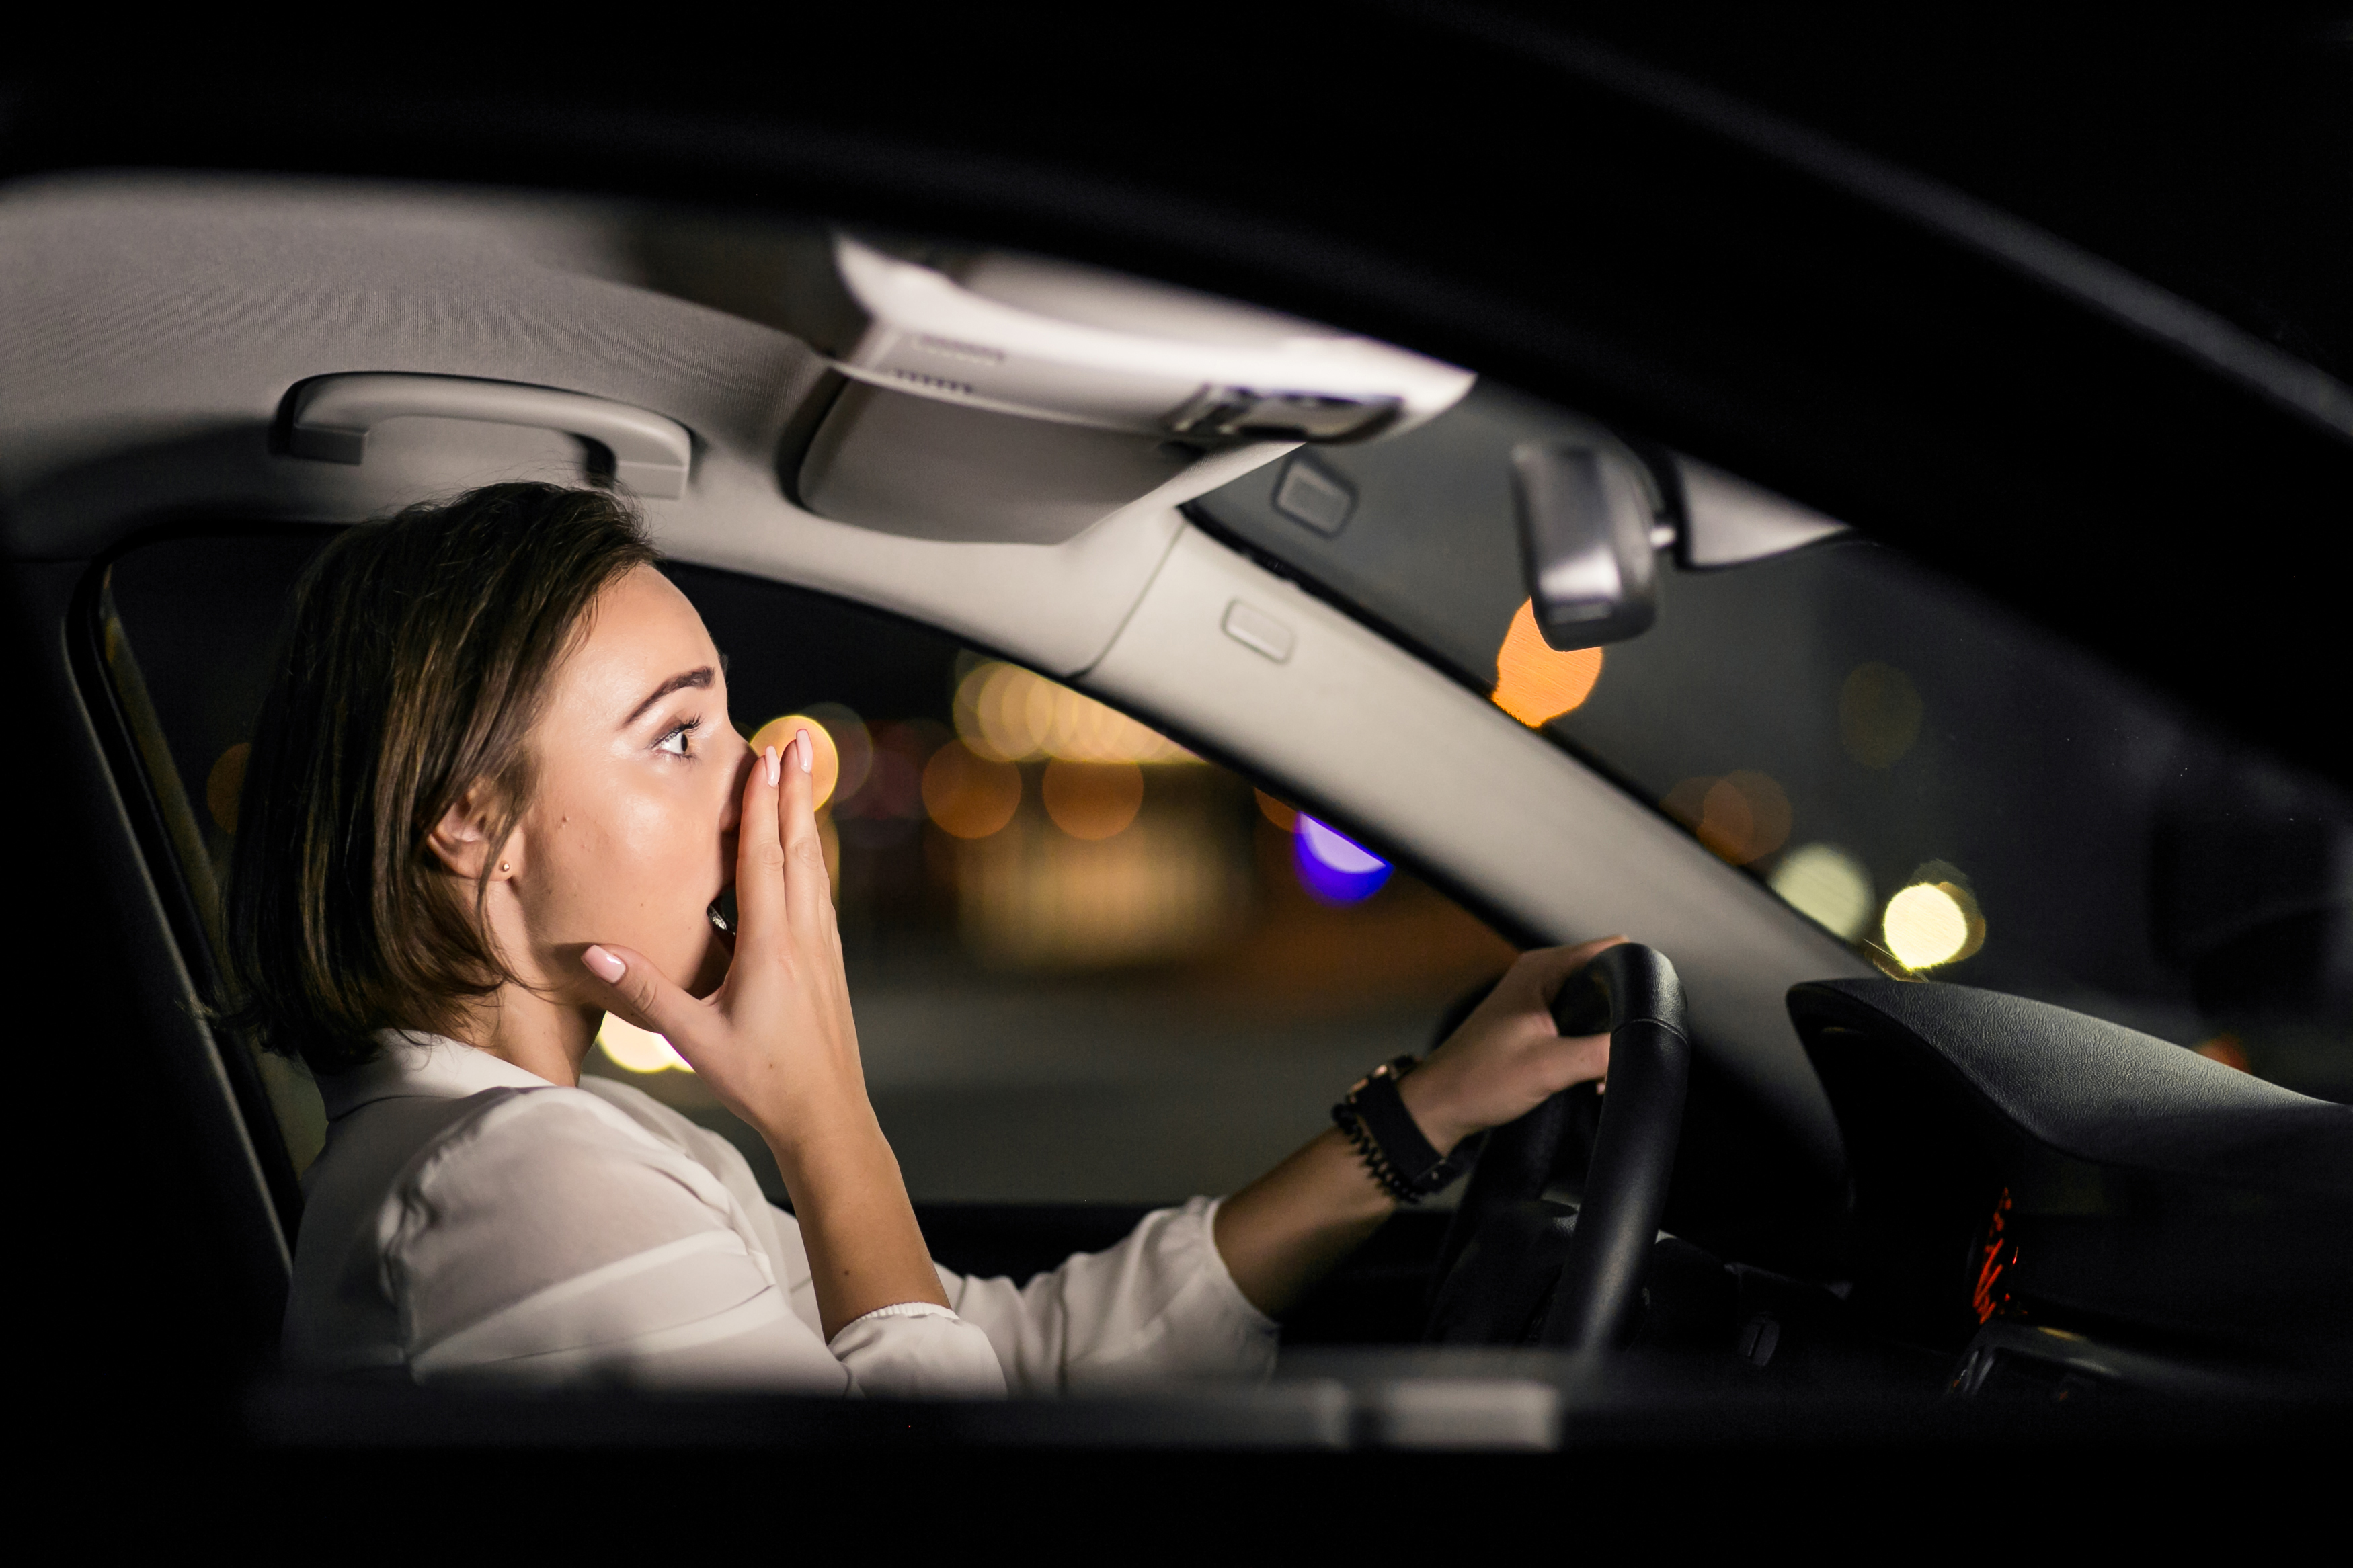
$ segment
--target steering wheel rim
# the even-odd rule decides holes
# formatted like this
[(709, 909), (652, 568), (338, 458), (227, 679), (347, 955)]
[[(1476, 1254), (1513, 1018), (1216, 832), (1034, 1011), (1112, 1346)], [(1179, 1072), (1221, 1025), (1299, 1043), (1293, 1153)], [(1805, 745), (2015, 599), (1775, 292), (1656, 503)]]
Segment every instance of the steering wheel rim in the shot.
[[(1605, 950), (1561, 987), (1552, 1011), (1563, 1035), (1610, 1034), (1610, 1068), (1579, 1210), (1545, 1213), (1539, 1205), (1573, 1111), (1570, 1089), (1556, 1094), (1523, 1119), (1490, 1132), (1448, 1233), (1424, 1338), (1440, 1342), (1532, 1342), (1573, 1351), (1609, 1351), (1629, 1343), (1640, 1325), (1642, 1282), (1671, 1182), (1689, 1079), (1691, 1052), (1682, 985), (1670, 961), (1646, 945), (1625, 943)], [(1540, 1321), (1530, 1321), (1549, 1285)]]

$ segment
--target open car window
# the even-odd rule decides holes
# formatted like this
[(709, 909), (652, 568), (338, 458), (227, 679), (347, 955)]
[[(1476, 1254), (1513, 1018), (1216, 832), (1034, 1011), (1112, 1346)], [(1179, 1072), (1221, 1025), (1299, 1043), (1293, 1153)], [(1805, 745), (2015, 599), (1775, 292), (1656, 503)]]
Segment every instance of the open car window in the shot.
[[(918, 1202), (1148, 1203), (1232, 1190), (1313, 1134), (1339, 1088), (1389, 1055), (1425, 1049), (1448, 1006), (1509, 963), (1509, 944), (1440, 893), (1122, 714), (923, 627), (810, 593), (709, 568), (670, 566), (728, 657), (733, 717), (744, 733), (788, 714), (817, 719), (832, 739), (840, 771), (820, 819), (836, 879), (860, 1043), (873, 1099)], [(210, 928), (232, 838), (244, 759), (286, 602), (302, 566), (332, 531), (309, 529), (180, 535), (130, 549), (106, 570), (107, 675), (129, 712), (199, 928)], [(588, 1070), (632, 1082), (741, 1146), (773, 1198), (785, 1197), (767, 1151), (656, 1037), (610, 1022)], [(300, 1068), (273, 1059), (254, 1063), (297, 1172), (316, 1153), (323, 1130), (315, 1091)]]
[(1422, 428), (1378, 444), (1308, 448), (1206, 495), (1190, 508), (1196, 521), (1336, 601), (1616, 779), (1892, 975), (1936, 977), (2032, 996), (2137, 1027), (2310, 1094), (2353, 1099), (2353, 1045), (2336, 1024), (2347, 982), (2328, 957), (2353, 911), (2353, 801), (2234, 748), (2127, 679), (1904, 555), (1846, 533), (1773, 559), (1708, 572), (1661, 568), (1657, 623), (1633, 639), (1563, 654), (1545, 645), (1527, 609), (1511, 479), (1511, 452), (1521, 443), (1580, 436), (1594, 427), (1546, 405), (1484, 383), (1460, 405)]

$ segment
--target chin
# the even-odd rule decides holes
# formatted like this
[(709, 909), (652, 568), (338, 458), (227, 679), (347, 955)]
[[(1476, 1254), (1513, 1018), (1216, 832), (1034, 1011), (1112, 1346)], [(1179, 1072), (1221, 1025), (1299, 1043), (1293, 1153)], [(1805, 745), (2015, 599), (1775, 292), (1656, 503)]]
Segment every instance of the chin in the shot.
[(692, 982), (684, 987), (697, 998), (706, 997), (724, 981), (732, 958), (732, 949), (729, 941), (705, 921), (702, 942), (702, 950), (694, 966)]

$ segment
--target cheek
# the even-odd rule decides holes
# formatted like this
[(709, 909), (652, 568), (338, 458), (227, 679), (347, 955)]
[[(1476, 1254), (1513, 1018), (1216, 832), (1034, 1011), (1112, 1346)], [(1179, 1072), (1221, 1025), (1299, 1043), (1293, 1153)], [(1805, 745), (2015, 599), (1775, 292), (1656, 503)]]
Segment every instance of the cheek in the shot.
[(709, 805), (683, 790), (617, 787), (543, 803), (534, 847), (540, 861), (538, 882), (550, 906), (546, 911), (562, 924), (584, 915), (608, 920), (634, 911), (664, 912), (670, 906), (706, 899), (718, 826)]

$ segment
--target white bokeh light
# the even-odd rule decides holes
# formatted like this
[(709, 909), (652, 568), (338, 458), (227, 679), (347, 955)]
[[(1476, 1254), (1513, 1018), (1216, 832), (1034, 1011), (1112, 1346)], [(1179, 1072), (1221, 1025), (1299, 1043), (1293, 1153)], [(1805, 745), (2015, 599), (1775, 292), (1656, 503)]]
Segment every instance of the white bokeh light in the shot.
[(670, 1070), (695, 1070), (663, 1036), (639, 1028), (608, 1013), (598, 1032), (598, 1044), (609, 1059), (629, 1072), (643, 1074)]
[(1783, 857), (1768, 879), (1772, 889), (1791, 906), (1846, 940), (1854, 940), (1867, 928), (1873, 909), (1874, 891), (1868, 871), (1855, 856), (1836, 845), (1815, 843), (1799, 847)]

